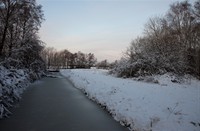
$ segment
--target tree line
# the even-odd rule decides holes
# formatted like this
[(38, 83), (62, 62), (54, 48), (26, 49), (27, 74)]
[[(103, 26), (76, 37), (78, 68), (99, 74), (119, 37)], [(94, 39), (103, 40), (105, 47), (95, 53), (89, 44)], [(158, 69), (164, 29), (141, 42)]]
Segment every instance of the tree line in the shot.
[(90, 68), (96, 65), (97, 60), (94, 54), (90, 53), (86, 54), (87, 53), (81, 53), (83, 52), (79, 51), (76, 53), (71, 53), (69, 50), (65, 49), (61, 51), (56, 51), (56, 49), (52, 47), (46, 47), (41, 53), (41, 55), (46, 64), (46, 66), (48, 69), (53, 68), (72, 68), (70, 69), (79, 68)]
[(44, 19), (43, 11), (42, 10), (42, 6), (37, 4), (35, 0), (0, 0), (0, 56), (1, 64), (8, 67), (25, 68), (33, 69), (34, 71), (38, 71), (42, 68), (44, 67), (43, 61), (40, 56), (40, 52), (43, 48), (43, 44), (40, 40), (38, 36), (38, 32), (42, 22)]
[(180, 2), (176, 2), (171, 5), (169, 11), (162, 17), (156, 17), (150, 18), (145, 27), (143, 36), (139, 37), (132, 41), (130, 45), (122, 58), (114, 67), (112, 71), (118, 74), (118, 76), (122, 76), (131, 77), (156, 74), (162, 74), (168, 72), (172, 72), (181, 75), (187, 74), (191, 74), (195, 76), (200, 76), (200, 0), (198, 0), (192, 4), (187, 1)]

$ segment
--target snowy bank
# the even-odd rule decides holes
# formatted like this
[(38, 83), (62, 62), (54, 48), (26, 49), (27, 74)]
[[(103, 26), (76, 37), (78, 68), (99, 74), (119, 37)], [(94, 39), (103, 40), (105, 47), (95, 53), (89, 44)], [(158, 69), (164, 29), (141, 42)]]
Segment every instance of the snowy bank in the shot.
[(16, 69), (12, 68), (8, 69), (3, 66), (0, 66), (0, 119), (6, 117), (8, 117), (11, 113), (8, 109), (10, 106), (11, 108), (14, 103), (14, 102), (18, 101), (21, 97), (20, 97), (23, 92), (30, 83), (30, 82), (34, 80), (42, 74), (37, 74), (27, 69)]
[(140, 130), (150, 131), (148, 130), (159, 131), (190, 131), (188, 130), (196, 131), (200, 130), (200, 80), (191, 79), (180, 84), (171, 82), (168, 75), (159, 77), (157, 76), (159, 84), (155, 84), (144, 82), (136, 81), (129, 79), (116, 78), (107, 74), (107, 71), (94, 69), (88, 70), (76, 69), (78, 70), (60, 70), (61, 74), (69, 78), (74, 84), (78, 88), (85, 92), (89, 98), (95, 101), (107, 109), (111, 113), (115, 120), (120, 121), (121, 124), (127, 126), (131, 130), (142, 131)]

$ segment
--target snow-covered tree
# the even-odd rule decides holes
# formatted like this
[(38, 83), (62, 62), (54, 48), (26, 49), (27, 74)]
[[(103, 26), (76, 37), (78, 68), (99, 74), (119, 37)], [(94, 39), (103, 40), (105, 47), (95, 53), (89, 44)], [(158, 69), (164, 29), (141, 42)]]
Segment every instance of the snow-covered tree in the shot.
[(199, 0), (193, 4), (195, 5), (190, 4), (188, 1), (178, 2), (172, 4), (169, 10), (164, 17), (158, 17), (150, 18), (145, 27), (143, 36), (133, 40), (125, 53), (124, 58), (119, 62), (120, 66), (118, 65), (113, 68), (118, 74), (120, 76), (132, 77), (135, 76), (148, 75), (168, 72), (172, 72), (178, 74), (184, 74), (188, 73), (196, 76), (200, 76), (200, 38), (200, 31), (199, 6)]
[(41, 5), (36, 4), (36, 0), (0, 0), (0, 91), (0, 118), (8, 116), (10, 112), (6, 109), (9, 107), (17, 100), (19, 99), (21, 94), (29, 82), (40, 78), (44, 74), (45, 66), (44, 62), (41, 57), (40, 54), (45, 44), (39, 39), (38, 35), (38, 31), (42, 21), (43, 21), (43, 15)]
[(87, 68), (91, 68), (92, 66), (96, 66), (95, 65), (97, 61), (97, 60), (94, 55), (95, 54), (90, 53), (88, 54), (86, 54), (86, 62), (87, 60), (86, 66)]

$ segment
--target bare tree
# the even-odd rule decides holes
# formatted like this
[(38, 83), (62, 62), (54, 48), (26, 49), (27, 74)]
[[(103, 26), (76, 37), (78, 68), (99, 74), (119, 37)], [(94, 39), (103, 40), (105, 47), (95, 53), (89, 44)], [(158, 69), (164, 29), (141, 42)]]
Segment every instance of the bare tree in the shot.
[(129, 47), (125, 53), (124, 57), (119, 64), (124, 64), (124, 66), (116, 66), (117, 69), (121, 74), (128, 76), (150, 75), (159, 73), (172, 72), (179, 74), (183, 74), (188, 73), (195, 75), (200, 75), (200, 59), (199, 55), (200, 49), (200, 29), (199, 10), (200, 4), (199, 0), (193, 6), (187, 1), (173, 3), (170, 7), (170, 9), (164, 17), (158, 17), (150, 18), (145, 26), (144, 35), (134, 40)]

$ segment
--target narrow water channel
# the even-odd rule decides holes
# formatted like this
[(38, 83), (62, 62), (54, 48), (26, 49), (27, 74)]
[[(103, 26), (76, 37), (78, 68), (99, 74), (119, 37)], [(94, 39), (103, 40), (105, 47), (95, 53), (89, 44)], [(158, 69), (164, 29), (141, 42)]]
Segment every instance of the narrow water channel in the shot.
[(25, 92), (22, 97), (22, 99), (17, 105), (17, 106), (12, 109), (13, 114), (10, 118), (6, 119), (0, 120), (0, 131), (128, 131), (128, 128), (123, 127), (110, 116), (107, 112), (102, 109), (96, 104), (88, 99), (82, 92), (74, 87), (73, 86), (70, 81), (63, 77), (57, 73), (58, 78), (51, 78), (47, 77), (31, 85)]

